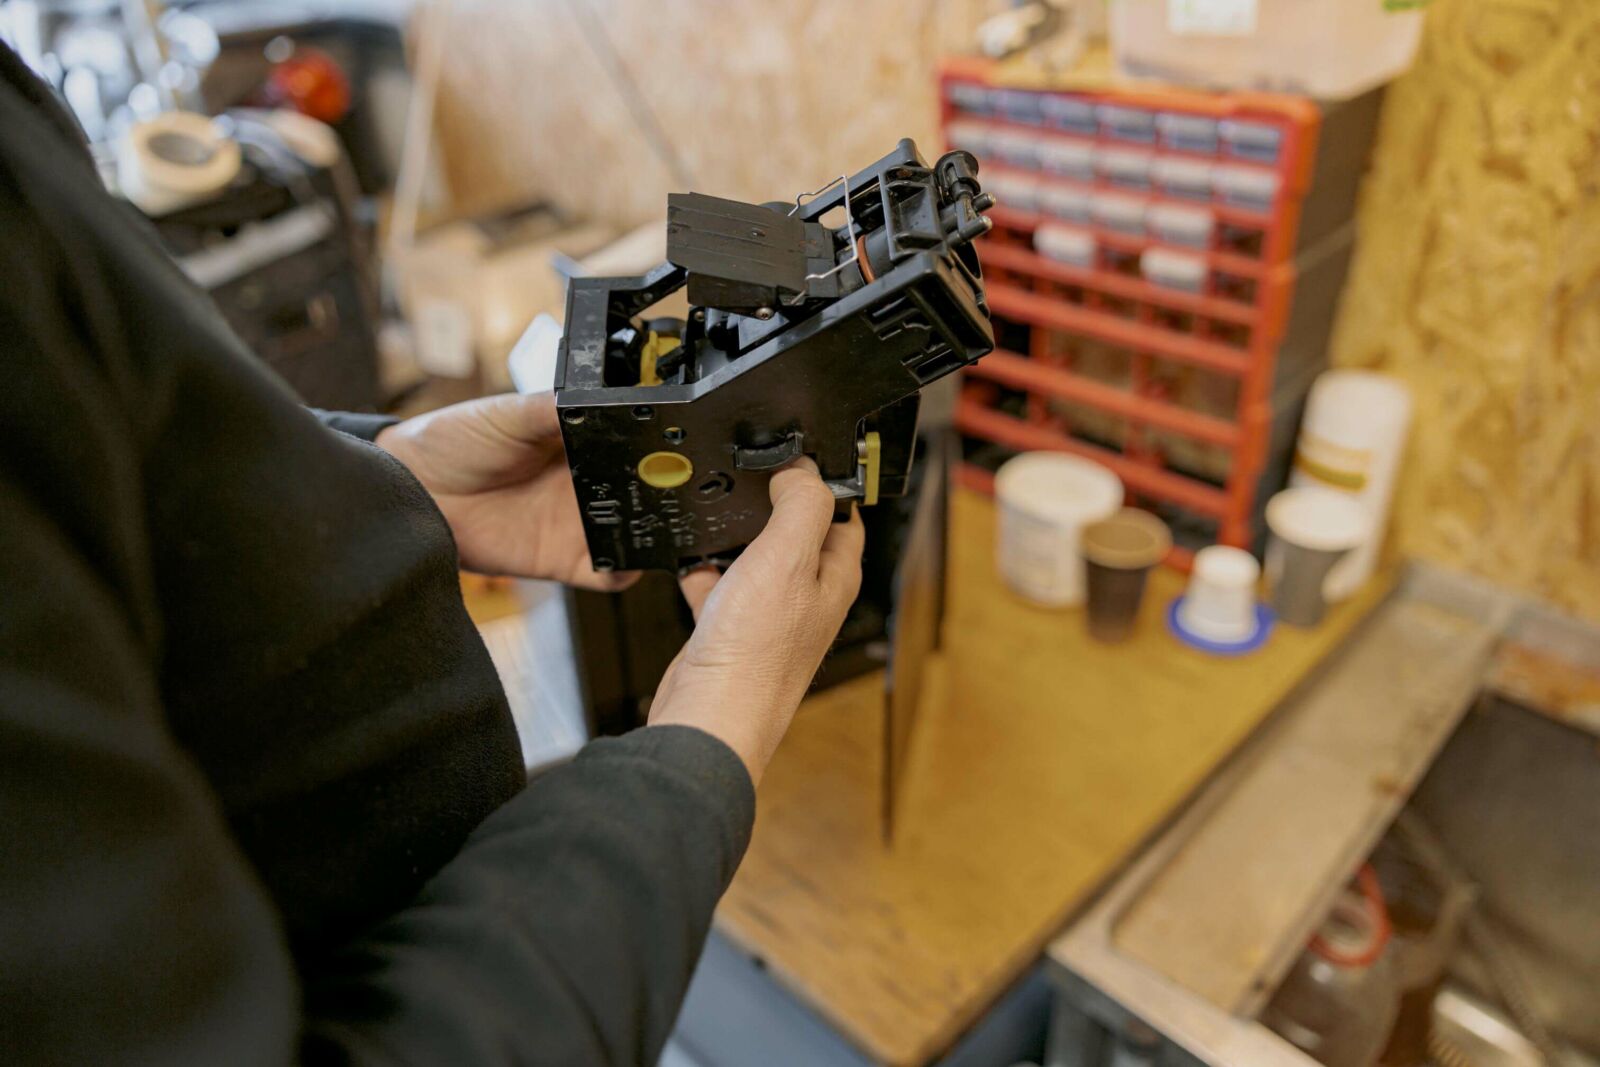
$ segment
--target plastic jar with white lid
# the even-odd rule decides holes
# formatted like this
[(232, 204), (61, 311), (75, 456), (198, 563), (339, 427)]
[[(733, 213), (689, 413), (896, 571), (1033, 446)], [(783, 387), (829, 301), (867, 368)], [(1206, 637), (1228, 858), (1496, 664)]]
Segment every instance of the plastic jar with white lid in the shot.
[(1018, 455), (1001, 466), (994, 481), (997, 506), (997, 567), (1003, 579), (1016, 593), (1040, 605), (1059, 607), (1081, 603), (1084, 596), (1084, 566), (1080, 548), (1082, 527), (1113, 515), (1122, 505), (1124, 494), (1122, 483), (1109, 469), (1090, 460), (1062, 453), (1034, 452)]

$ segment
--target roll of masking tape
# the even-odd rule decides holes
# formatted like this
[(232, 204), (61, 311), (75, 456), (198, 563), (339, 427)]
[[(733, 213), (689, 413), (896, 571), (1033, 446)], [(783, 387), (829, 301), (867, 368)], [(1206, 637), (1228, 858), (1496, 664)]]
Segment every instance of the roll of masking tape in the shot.
[(133, 125), (119, 142), (117, 152), (117, 179), (121, 194), (147, 214), (155, 217), (212, 197), (222, 191), (239, 172), (241, 157), (238, 144), (219, 130), (211, 117), (191, 112), (167, 112)]

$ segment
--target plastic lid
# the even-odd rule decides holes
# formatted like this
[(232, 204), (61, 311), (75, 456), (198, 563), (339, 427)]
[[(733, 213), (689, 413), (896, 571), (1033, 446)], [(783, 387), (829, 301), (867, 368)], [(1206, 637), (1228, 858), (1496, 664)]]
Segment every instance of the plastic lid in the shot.
[(1083, 531), (1081, 549), (1084, 558), (1104, 566), (1130, 570), (1148, 567), (1160, 562), (1170, 549), (1172, 542), (1170, 530), (1160, 519), (1147, 511), (1125, 507), (1109, 518), (1088, 525)]
[(1012, 458), (1000, 467), (995, 480), (996, 497), (1001, 504), (1053, 522), (1077, 524), (1106, 517), (1120, 508), (1124, 493), (1122, 483), (1110, 470), (1090, 460), (1066, 454), (1047, 452), (1028, 452)]
[(1266, 508), (1266, 521), (1273, 533), (1288, 543), (1317, 551), (1341, 551), (1357, 547), (1367, 538), (1370, 524), (1366, 511), (1355, 497), (1324, 486), (1303, 486), (1281, 491), (1269, 501)]
[(1260, 576), (1260, 567), (1255, 557), (1245, 550), (1230, 546), (1212, 545), (1201, 549), (1195, 555), (1191, 572), (1191, 583), (1200, 583), (1229, 588), (1253, 587)]
[(1409, 419), (1411, 407), (1411, 394), (1403, 382), (1391, 376), (1368, 370), (1332, 370), (1319, 375), (1313, 385), (1306, 411), (1316, 413), (1317, 421), (1361, 427)]

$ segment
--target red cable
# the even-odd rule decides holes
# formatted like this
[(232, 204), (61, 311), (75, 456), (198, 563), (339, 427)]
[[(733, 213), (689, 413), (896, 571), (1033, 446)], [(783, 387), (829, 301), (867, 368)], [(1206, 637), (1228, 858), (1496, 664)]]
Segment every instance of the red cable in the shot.
[(1356, 952), (1347, 952), (1332, 945), (1319, 933), (1311, 940), (1310, 949), (1332, 964), (1345, 967), (1368, 967), (1381, 956), (1392, 935), (1392, 928), (1382, 890), (1374, 868), (1368, 863), (1362, 866), (1356, 876), (1357, 886), (1374, 923), (1375, 931), (1371, 943)]

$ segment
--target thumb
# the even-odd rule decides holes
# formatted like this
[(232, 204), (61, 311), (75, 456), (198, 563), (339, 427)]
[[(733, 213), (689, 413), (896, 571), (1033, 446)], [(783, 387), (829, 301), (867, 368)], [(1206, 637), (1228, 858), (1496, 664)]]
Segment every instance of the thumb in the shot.
[(560, 431), (554, 395), (548, 392), (535, 394), (503, 393), (482, 400), (480, 410), (485, 422), (497, 432), (510, 440), (530, 444), (559, 439)]
[(680, 578), (680, 587), (696, 621), (700, 619), (705, 604), (715, 586), (721, 577), (721, 571), (714, 565), (707, 564), (697, 568)]

